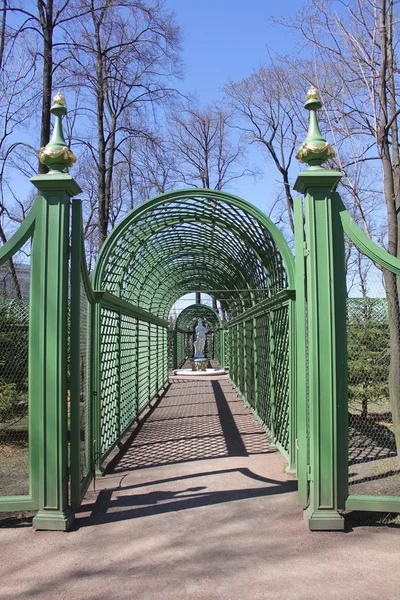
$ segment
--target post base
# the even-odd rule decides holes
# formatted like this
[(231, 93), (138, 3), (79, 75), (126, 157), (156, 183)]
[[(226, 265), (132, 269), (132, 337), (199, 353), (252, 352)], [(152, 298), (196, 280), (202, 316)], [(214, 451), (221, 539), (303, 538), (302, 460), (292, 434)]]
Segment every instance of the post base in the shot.
[(295, 477), (297, 476), (297, 468), (295, 464), (291, 463), (290, 464), (289, 463), (285, 469), (285, 471), (286, 473)]
[(342, 531), (345, 527), (345, 520), (336, 510), (321, 510), (313, 511), (310, 505), (303, 513), (305, 521), (307, 522), (310, 530), (313, 531)]
[(64, 511), (41, 509), (33, 519), (33, 527), (37, 530), (64, 531), (68, 530), (75, 518), (75, 514), (71, 507), (67, 507)]

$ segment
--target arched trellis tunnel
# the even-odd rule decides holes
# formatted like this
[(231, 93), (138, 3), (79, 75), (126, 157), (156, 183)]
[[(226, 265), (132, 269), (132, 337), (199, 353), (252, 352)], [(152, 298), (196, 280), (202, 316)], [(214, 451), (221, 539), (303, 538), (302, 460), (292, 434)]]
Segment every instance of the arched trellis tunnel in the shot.
[[(30, 245), (29, 297), (11, 306), (7, 290), (0, 309), (0, 331), (7, 356), (0, 363), (2, 437), (10, 415), (24, 420), (28, 442), (20, 475), (7, 480), (5, 489), (0, 486), (0, 511), (38, 510), (33, 523), (37, 529), (68, 530), (90, 482), (112, 450), (120, 448), (126, 434), (167, 384), (169, 368), (183, 362), (191, 351), (194, 318), (198, 315), (210, 324), (214, 356), (222, 366), (229, 367), (230, 380), (298, 477), (298, 499), (311, 529), (344, 529), (343, 509), (400, 512), (400, 497), (389, 484), (387, 495), (376, 495), (367, 485), (365, 494), (351, 493), (350, 478), (355, 476), (352, 442), (360, 442), (359, 419), (349, 419), (347, 355), (346, 284), (344, 252), (344, 234), (370, 260), (395, 276), (400, 276), (400, 261), (376, 245), (357, 227), (334, 190), (342, 174), (320, 166), (333, 151), (320, 134), (315, 113), (321, 104), (312, 88), (305, 107), (311, 112), (309, 133), (297, 156), (311, 166), (300, 173), (294, 188), (306, 197), (294, 200), (296, 267), (289, 249), (279, 230), (263, 213), (244, 200), (219, 191), (194, 189), (166, 193), (143, 204), (126, 216), (105, 241), (92, 279), (85, 263), (81, 201), (70, 201), (82, 192), (71, 176), (63, 171), (73, 162), (62, 135), (60, 120), (66, 109), (60, 102), (51, 108), (58, 121), (52, 140), (41, 152), (51, 172), (31, 178), (39, 193), (28, 216), (11, 239), (0, 248), (0, 267)], [(394, 440), (400, 421), (396, 396), (384, 405), (394, 425), (393, 432), (386, 422), (378, 425), (385, 433), (370, 464), (385, 470), (385, 478), (398, 473), (387, 460), (398, 460), (399, 451)], [(223, 309), (224, 320), (208, 307), (188, 306), (172, 328), (168, 316), (173, 303), (188, 292), (209, 293)], [(358, 300), (352, 305), (358, 319), (364, 304)]]
[[(98, 309), (99, 329), (100, 378), (99, 385), (101, 401), (97, 438), (101, 441), (97, 451), (100, 462), (111, 451), (125, 430), (154, 396), (164, 387), (168, 377), (168, 366), (179, 367), (190, 354), (192, 345), (192, 333), (186, 328), (197, 311), (208, 312), (214, 329), (212, 354), (225, 367), (229, 356), (231, 378), (240, 393), (290, 462), (295, 436), (290, 434), (289, 418), (294, 390), (290, 374), (290, 363), (294, 350), (291, 331), (294, 315), (294, 262), (286, 242), (277, 227), (260, 211), (242, 199), (220, 191), (191, 189), (167, 193), (146, 202), (128, 214), (112, 232), (102, 248), (94, 273), (93, 282), (95, 290), (104, 290)], [(179, 316), (173, 331), (169, 330), (167, 319), (173, 303), (185, 294), (196, 291), (210, 294), (224, 309), (226, 320), (223, 325), (212, 309), (190, 307)], [(111, 295), (119, 298), (121, 308), (112, 308)]]

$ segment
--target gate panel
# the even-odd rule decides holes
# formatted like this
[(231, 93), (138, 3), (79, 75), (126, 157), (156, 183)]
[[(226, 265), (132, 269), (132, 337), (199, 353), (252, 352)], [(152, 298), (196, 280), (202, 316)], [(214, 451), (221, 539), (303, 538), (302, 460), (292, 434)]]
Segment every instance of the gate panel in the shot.
[(274, 379), (275, 383), (275, 417), (274, 430), (276, 442), (280, 445), (285, 452), (289, 454), (289, 318), (288, 305), (275, 310), (273, 314), (272, 325), (272, 334), (274, 339), (275, 357)]
[(400, 337), (400, 320), (398, 296), (400, 268), (400, 261), (375, 244), (360, 230), (342, 205), (341, 215), (343, 228), (347, 237), (347, 248), (352, 243), (356, 247), (352, 250), (356, 259), (358, 280), (350, 270), (348, 274), (347, 328), (348, 378), (348, 457), (348, 487), (349, 495), (345, 504), (347, 509), (400, 512), (400, 447), (400, 439), (398, 435), (400, 428), (400, 363), (399, 359)]
[[(400, 466), (395, 436), (395, 424), (389, 388), (389, 373), (391, 357), (390, 345), (390, 325), (385, 284), (383, 275), (364, 254), (360, 257), (368, 274), (366, 282), (360, 281), (356, 289), (353, 284), (351, 291), (354, 296), (347, 299), (348, 396), (349, 400), (349, 446), (348, 450), (349, 476), (349, 495), (387, 496), (400, 497)], [(357, 292), (361, 295), (355, 298)]]
[(31, 325), (34, 307), (31, 301), (36, 286), (40, 284), (40, 273), (36, 257), (39, 251), (39, 241), (32, 243), (35, 231), (38, 206), (36, 202), (27, 218), (8, 243), (0, 248), (0, 512), (39, 509), (36, 466), (33, 444), (32, 426), (35, 419), (40, 419), (40, 397), (35, 393), (34, 382), (34, 371), (31, 367), (32, 359), (32, 347), (34, 343), (34, 331)]
[(290, 335), (290, 323), (289, 314), (292, 310), (293, 290), (283, 290), (280, 294), (253, 308), (249, 316), (243, 315), (244, 320), (228, 324), (230, 363), (230, 378), (247, 405), (251, 408), (259, 422), (263, 425), (272, 441), (290, 463), (292, 467), (295, 463), (294, 448), (296, 444), (291, 444), (291, 430), (289, 421), (295, 394), (290, 372), (291, 365), (296, 364), (294, 359), (290, 360), (290, 349), (293, 345)]
[(117, 439), (119, 434), (118, 421), (118, 384), (117, 341), (119, 337), (119, 314), (107, 308), (101, 307), (101, 333), (100, 370), (101, 374), (100, 383), (100, 397), (101, 401), (100, 422), (101, 448), (100, 448), (101, 456), (104, 456), (111, 448)]

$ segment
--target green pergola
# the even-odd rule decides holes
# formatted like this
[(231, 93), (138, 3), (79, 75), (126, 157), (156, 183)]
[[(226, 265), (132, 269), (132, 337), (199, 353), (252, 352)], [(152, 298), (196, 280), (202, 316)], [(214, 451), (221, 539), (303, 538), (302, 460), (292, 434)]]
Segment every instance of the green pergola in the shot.
[[(35, 528), (67, 530), (93, 477), (100, 472), (109, 454), (121, 448), (126, 436), (165, 389), (171, 367), (179, 366), (192, 351), (192, 339), (186, 345), (198, 317), (206, 319), (214, 337), (213, 354), (221, 366), (229, 367), (230, 381), (287, 462), (287, 470), (298, 477), (298, 497), (310, 529), (344, 529), (343, 509), (400, 511), (400, 496), (382, 497), (349, 495), (348, 475), (349, 429), (348, 425), (344, 235), (377, 264), (395, 275), (400, 275), (400, 262), (372, 243), (354, 223), (335, 190), (342, 174), (322, 167), (333, 151), (319, 131), (316, 112), (321, 106), (316, 89), (311, 89), (305, 106), (310, 112), (310, 128), (297, 157), (309, 165), (298, 177), (294, 188), (306, 197), (294, 199), (296, 264), (280, 231), (258, 208), (236, 196), (216, 190), (192, 189), (165, 193), (144, 203), (126, 215), (104, 242), (92, 279), (87, 270), (84, 252), (81, 201), (74, 200), (82, 191), (66, 170), (75, 160), (62, 135), (61, 118), (66, 112), (64, 99), (57, 95), (52, 111), (57, 119), (53, 137), (39, 155), (51, 172), (31, 178), (39, 193), (28, 216), (14, 236), (0, 250), (0, 266), (31, 242), (29, 312), (25, 305), (23, 315), (29, 357), (28, 396), (28, 492), (0, 494), (0, 511), (36, 510)], [(188, 292), (208, 293), (223, 307), (223, 321), (211, 308), (194, 304), (181, 313), (172, 329), (168, 319), (172, 305)], [(5, 306), (2, 323), (9, 323), (14, 306)]]
[(135, 305), (140, 307), (161, 318), (166, 319), (173, 303), (186, 293), (195, 291), (208, 293), (220, 302), (228, 318), (232, 318), (263, 300), (271, 297), (279, 291), (294, 284), (294, 268), (291, 253), (280, 231), (263, 213), (247, 202), (230, 194), (214, 190), (191, 189), (167, 193), (148, 201), (127, 215), (112, 232), (103, 247), (96, 266), (93, 282), (95, 289), (104, 289)]

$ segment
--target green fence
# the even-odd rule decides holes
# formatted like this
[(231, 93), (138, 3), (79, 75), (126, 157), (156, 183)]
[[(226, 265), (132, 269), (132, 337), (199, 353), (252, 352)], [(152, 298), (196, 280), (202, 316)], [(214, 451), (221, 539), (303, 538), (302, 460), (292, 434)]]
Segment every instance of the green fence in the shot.
[(121, 437), (139, 418), (141, 413), (148, 407), (149, 403), (166, 385), (168, 378), (168, 362), (167, 323), (126, 302), (118, 302), (118, 298), (97, 291), (96, 298), (99, 304), (100, 318), (99, 352), (100, 356), (99, 375), (100, 402), (98, 427), (100, 444), (98, 444), (98, 460), (100, 464), (119, 441)]
[(75, 509), (79, 506), (93, 475), (94, 467), (93, 425), (94, 405), (93, 383), (94, 367), (93, 338), (93, 320), (95, 300), (87, 268), (84, 249), (82, 214), (81, 202), (76, 200), (72, 202), (71, 220), (70, 296), (69, 355), (69, 375), (68, 379), (69, 387), (69, 439), (71, 507)]
[[(34, 320), (36, 328), (41, 317), (40, 310), (40, 276), (43, 265), (43, 252), (37, 232), (41, 230), (40, 226), (43, 215), (43, 203), (37, 199), (26, 219), (9, 241), (0, 248), (0, 272), (1, 278), (0, 301), (0, 512), (40, 509), (40, 482), (38, 476), (38, 462), (41, 458), (40, 449), (37, 438), (32, 435), (32, 426), (42, 411), (40, 392), (40, 376), (39, 372), (41, 361), (40, 351), (35, 344), (37, 331), (33, 326)], [(30, 275), (36, 274), (36, 280)]]
[(294, 353), (293, 351), (294, 341), (290, 333), (291, 312), (293, 308), (294, 294), (291, 290), (285, 290), (274, 297), (255, 306), (251, 313), (228, 322), (226, 336), (229, 340), (228, 351), (231, 380), (247, 405), (251, 408), (257, 420), (265, 429), (272, 441), (285, 457), (291, 465), (294, 461), (295, 432), (291, 432), (289, 421), (295, 400), (293, 370)]

